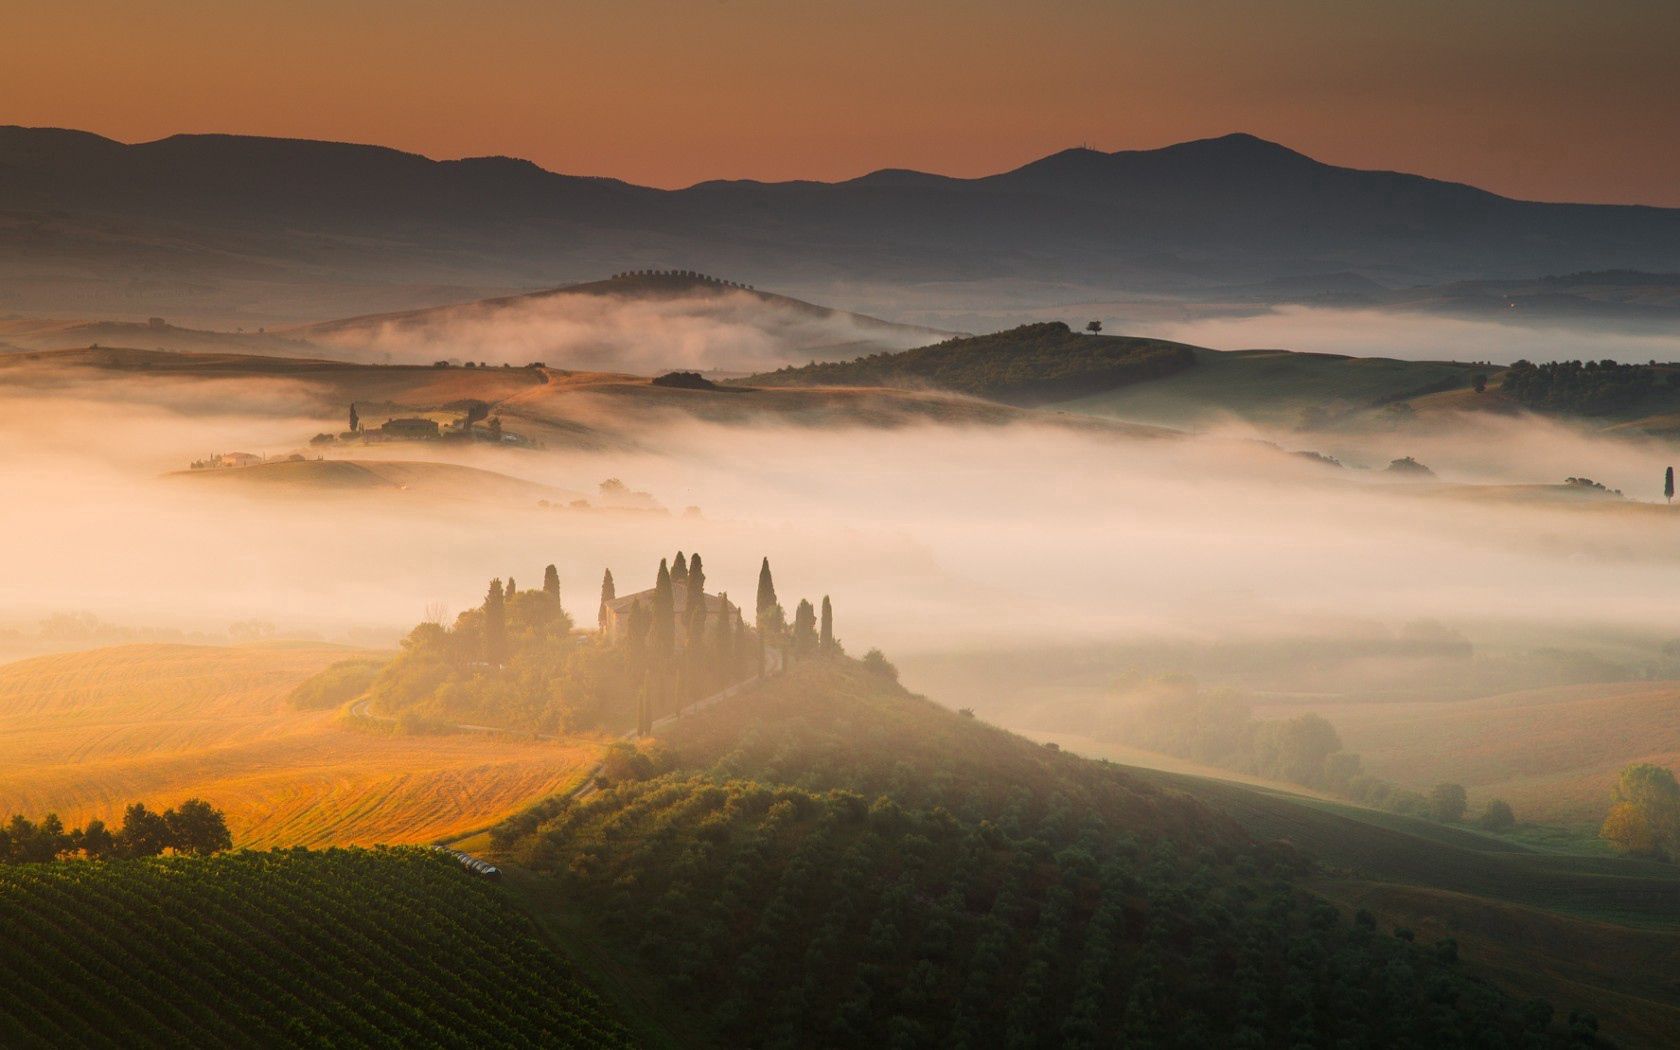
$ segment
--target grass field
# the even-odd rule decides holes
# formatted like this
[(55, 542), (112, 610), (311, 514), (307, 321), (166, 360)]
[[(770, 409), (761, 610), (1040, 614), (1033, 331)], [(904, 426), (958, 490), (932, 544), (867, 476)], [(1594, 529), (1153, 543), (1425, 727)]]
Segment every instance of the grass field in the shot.
[(0, 814), (57, 812), (70, 825), (95, 817), (111, 821), (133, 800), (161, 807), (197, 795), (224, 809), (237, 846), (253, 846), (424, 842), (477, 829), (580, 781), (600, 751), (594, 741), (554, 743), (475, 733), (428, 736), (376, 735), (345, 727), (336, 711), (296, 711), (285, 702), (290, 689), (324, 667), (356, 653), (337, 646), (299, 644), (243, 647), (139, 645), (41, 657), (0, 666), (0, 739), (6, 740), (7, 761), (0, 765)]
[(1217, 351), (1197, 349), (1195, 366), (1163, 378), (1057, 404), (1059, 409), (1112, 416), (1143, 423), (1179, 427), (1202, 427), (1232, 418), (1273, 426), (1297, 426), (1306, 410), (1321, 407), (1333, 413), (1421, 395), (1446, 385), (1467, 386), (1471, 376), (1488, 368), (1450, 362), (1426, 362), (1286, 352), (1281, 350)]
[(1256, 711), (1260, 717), (1287, 717), (1310, 710), (1324, 715), (1336, 726), (1347, 749), (1360, 753), (1372, 773), (1421, 791), (1443, 780), (1465, 784), (1475, 806), (1494, 796), (1508, 800), (1523, 820), (1578, 826), (1597, 825), (1608, 808), (1612, 785), (1623, 766), (1643, 760), (1680, 768), (1680, 682), (1655, 682), (1564, 686), (1456, 701), (1352, 704), (1268, 705)]
[(567, 501), (580, 497), (579, 493), (531, 482), (497, 472), (458, 464), (416, 461), (326, 459), (294, 461), (283, 460), (244, 467), (175, 472), (168, 477), (190, 480), (194, 483), (244, 487), (253, 492), (270, 492), (290, 495), (302, 492), (376, 493), (407, 494), (439, 498), (531, 504), (538, 500)]

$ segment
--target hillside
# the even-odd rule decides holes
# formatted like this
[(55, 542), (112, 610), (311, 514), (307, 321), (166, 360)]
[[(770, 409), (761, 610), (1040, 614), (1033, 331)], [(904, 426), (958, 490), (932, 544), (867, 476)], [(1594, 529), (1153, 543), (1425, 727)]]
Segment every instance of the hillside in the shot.
[(826, 364), (815, 363), (749, 377), (741, 382), (749, 386), (847, 386), (928, 388), (955, 392), (1017, 405), (1042, 404), (1100, 391), (1106, 391), (1171, 375), (1194, 365), (1194, 348), (1156, 340), (1074, 333), (1065, 323), (1048, 322), (977, 337), (965, 337), (891, 354), (886, 353)]
[(0, 666), (0, 733), (7, 741), (7, 761), (0, 765), (0, 814), (57, 812), (67, 823), (114, 819), (129, 801), (142, 798), (166, 805), (194, 795), (210, 798), (225, 811), (237, 847), (424, 842), (482, 827), (554, 792), (574, 787), (594, 761), (600, 746), (588, 739), (545, 743), (470, 733), (416, 737), (366, 732), (344, 725), (335, 706), (303, 711), (287, 700), (293, 689), (334, 663), (362, 654), (327, 644), (242, 646), (134, 645), (34, 658)]
[(1449, 947), (1424, 947), (1376, 930), (1367, 918), (1350, 924), (1294, 882), (1311, 868), (1289, 848), (1256, 844), (1212, 809), (1125, 771), (1048, 749), (934, 706), (856, 664), (809, 662), (754, 693), (676, 722), (657, 742), (651, 779), (627, 778), (583, 801), (546, 803), (492, 834), (513, 860), (554, 876), (514, 881), (549, 930), (568, 932), (569, 950), (590, 961), (609, 999), (665, 1002), (685, 1045), (966, 1046), (1096, 1046), (1114, 1037), (1169, 1046), (1325, 1043), (1442, 1045), (1468, 1037), (1563, 1045), (1561, 1032), (1543, 1033), (1543, 1017), (1462, 972)]
[(1283, 717), (1313, 709), (1332, 719), (1348, 748), (1362, 753), (1371, 772), (1418, 789), (1446, 780), (1465, 784), (1474, 799), (1506, 798), (1526, 819), (1596, 828), (1609, 806), (1616, 776), (1623, 767), (1639, 760), (1680, 765), (1680, 688), (1671, 682), (1574, 685), (1439, 702), (1267, 706), (1265, 715)]
[(0, 128), (0, 197), (22, 235), (0, 248), (0, 310), (82, 317), (132, 314), (137, 287), (147, 313), (250, 326), (397, 310), (544, 287), (628, 268), (697, 264), (759, 284), (773, 275), (794, 293), (938, 282), (948, 303), (990, 280), (1028, 276), (1045, 284), (1044, 306), (1067, 299), (1065, 289), (1101, 287), (1173, 292), (1257, 282), (1289, 274), (1357, 273), (1392, 286), (1439, 283), (1502, 273), (1565, 273), (1626, 267), (1664, 273), (1680, 269), (1680, 210), (1523, 202), (1415, 175), (1329, 166), (1276, 144), (1241, 134), (1134, 151), (1067, 150), (995, 175), (972, 179), (890, 170), (839, 183), (710, 182), (674, 191), (558, 174), (503, 156), (441, 161), (373, 146), (224, 135), (182, 135), (131, 145), (68, 129)]
[[(513, 347), (523, 356), (515, 364), (540, 360), (574, 369), (634, 370), (652, 363), (647, 354), (667, 354), (661, 366), (742, 369), (759, 360), (800, 362), (904, 349), (945, 337), (950, 333), (837, 310), (690, 271), (644, 271), (519, 295), (324, 322), (288, 330), (285, 336), (350, 357), (394, 352), (411, 360), (465, 356), (501, 362)], [(716, 360), (692, 359), (695, 342), (729, 340), (728, 357), (720, 345)]]
[(537, 936), (533, 927), (494, 887), (442, 853), (407, 849), (226, 854), (214, 857), (0, 866), (0, 1030), (8, 1047), (127, 1047), (329, 1045), (629, 1047), (630, 1034)]
[(196, 483), (244, 487), (255, 494), (296, 495), (301, 493), (382, 494), (531, 505), (540, 500), (571, 501), (581, 494), (531, 482), (494, 471), (456, 464), (416, 461), (345, 459), (277, 460), (245, 467), (181, 471), (168, 476)]

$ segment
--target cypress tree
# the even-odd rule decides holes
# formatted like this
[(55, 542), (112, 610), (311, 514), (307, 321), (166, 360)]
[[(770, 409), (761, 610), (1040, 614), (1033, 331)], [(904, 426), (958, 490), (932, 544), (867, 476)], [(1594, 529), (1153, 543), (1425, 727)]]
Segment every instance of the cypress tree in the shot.
[(802, 598), (796, 608), (793, 635), (793, 648), (800, 653), (808, 653), (817, 646), (815, 607), (807, 600)]
[(557, 610), (560, 606), (560, 583), (557, 568), (553, 563), (546, 567), (544, 576), (543, 589), (545, 595)]
[(688, 563), (683, 552), (679, 550), (671, 564), (670, 574), (674, 583), (683, 583), (687, 578), (689, 571)]
[(819, 643), (821, 652), (827, 655), (834, 651), (833, 621), (833, 613), (830, 597), (826, 595), (822, 598)]
[(667, 562), (662, 559), (657, 577), (653, 603), (653, 615), (650, 636), (654, 661), (664, 663), (673, 653), (675, 620), (673, 582)]
[(685, 626), (688, 642), (692, 646), (697, 646), (702, 639), (707, 612), (704, 594), (705, 575), (700, 554), (696, 553), (690, 560), (687, 573), (685, 598), (686, 622)]
[(515, 579), (510, 575), (505, 588), (505, 597), (511, 599), (514, 595), (516, 591)]
[(608, 604), (616, 599), (615, 585), (610, 568), (605, 570), (601, 586), (600, 605), (598, 611), (598, 625), (600, 629), (605, 630), (607, 624)]
[(498, 578), (491, 582), (483, 607), (484, 619), (483, 640), (485, 661), (499, 667), (503, 657), (505, 644), (505, 599), (502, 581)]
[(637, 734), (644, 737), (650, 735), (652, 730), (652, 718), (648, 682), (644, 679), (639, 689), (637, 699)]
[(1664, 488), (1665, 501), (1672, 502), (1675, 491), (1674, 468), (1670, 466), (1666, 468)]
[(349, 418), (348, 416), (349, 430), (353, 433), (360, 432), (360, 420), (354, 402), (351, 402), (349, 409)]
[(763, 634), (780, 626), (779, 605), (767, 556), (762, 560), (758, 583), (756, 609), (758, 630)]

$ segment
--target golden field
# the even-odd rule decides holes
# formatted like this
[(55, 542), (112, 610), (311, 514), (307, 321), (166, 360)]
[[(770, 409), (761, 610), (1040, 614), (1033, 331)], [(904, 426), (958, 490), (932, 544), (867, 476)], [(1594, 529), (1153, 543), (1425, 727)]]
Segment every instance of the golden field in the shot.
[(594, 740), (546, 742), (475, 733), (428, 736), (386, 736), (346, 728), (337, 711), (297, 711), (285, 699), (296, 684), (356, 651), (312, 643), (249, 646), (135, 645), (40, 657), (0, 666), (0, 814), (57, 812), (70, 826), (94, 817), (113, 822), (130, 801), (163, 808), (197, 795), (225, 810), (236, 845), (249, 847), (424, 842), (477, 829), (581, 780), (601, 750)]
[(1628, 764), (1645, 761), (1680, 768), (1680, 682), (1642, 682), (1565, 686), (1453, 701), (1349, 704), (1266, 705), (1255, 712), (1262, 717), (1284, 717), (1310, 710), (1322, 714), (1336, 727), (1346, 748), (1361, 754), (1369, 772), (1421, 791), (1442, 780), (1464, 784), (1475, 808), (1494, 796), (1511, 802), (1520, 820), (1577, 825), (1597, 824), (1604, 817), (1618, 772)]

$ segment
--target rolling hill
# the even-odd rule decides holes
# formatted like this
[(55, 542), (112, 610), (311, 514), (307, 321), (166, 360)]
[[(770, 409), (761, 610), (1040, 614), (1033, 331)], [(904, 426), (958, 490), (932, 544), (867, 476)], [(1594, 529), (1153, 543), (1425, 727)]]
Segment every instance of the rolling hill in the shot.
[(244, 467), (174, 472), (167, 476), (207, 485), (238, 486), (254, 494), (268, 494), (289, 497), (303, 493), (370, 495), (410, 494), (419, 497), (530, 505), (542, 500), (570, 502), (581, 494), (527, 481), (494, 471), (456, 464), (416, 461), (353, 459), (276, 460)]
[(840, 183), (711, 182), (669, 191), (555, 173), (504, 156), (441, 161), (374, 146), (223, 135), (182, 135), (132, 145), (69, 129), (0, 128), (0, 195), (13, 236), (0, 241), (1, 310), (67, 316), (178, 314), (247, 326), (398, 309), (543, 287), (617, 270), (687, 265), (808, 292), (912, 284), (946, 284), (945, 300), (999, 277), (1042, 281), (1051, 302), (1065, 301), (1067, 287), (1183, 291), (1350, 270), (1394, 287), (1506, 275), (1630, 268), (1661, 272), (1680, 270), (1680, 210), (1524, 202), (1422, 176), (1328, 166), (1277, 144), (1240, 134), (1136, 151), (1067, 150), (991, 176), (968, 179), (889, 169)]
[(8, 741), (8, 760), (0, 769), (0, 814), (56, 812), (68, 823), (119, 818), (123, 806), (140, 798), (164, 806), (195, 795), (210, 798), (226, 812), (236, 845), (248, 847), (423, 842), (483, 826), (581, 780), (600, 747), (595, 741), (541, 742), (467, 733), (436, 736), (405, 736), (364, 732), (345, 725), (336, 710), (298, 710), (286, 700), (294, 687), (356, 651), (325, 645), (291, 644), (241, 647), (135, 645), (33, 658), (0, 666), (0, 731)]
[[(1467, 1037), (1563, 1044), (1560, 1029), (1544, 1030), (1551, 1011), (1520, 1005), (1476, 979), (1477, 963), (1451, 945), (1415, 946), (1366, 913), (1349, 921), (1300, 887), (1327, 874), (1290, 846), (1251, 839), (1243, 823), (1196, 796), (1201, 786), (1073, 757), (940, 708), (845, 660), (806, 663), (750, 694), (675, 722), (654, 744), (651, 773), (629, 775), (586, 799), (548, 802), (492, 831), (492, 841), (511, 863), (511, 884), (539, 920), (593, 976), (609, 1002), (661, 1004), (659, 1013), (682, 1045), (950, 1045), (1095, 1046), (1117, 1037), (1166, 1045), (1296, 1045), (1343, 1039), (1350, 1045), (1441, 1045)], [(1558, 985), (1574, 1008), (1606, 993), (1604, 984)]]

